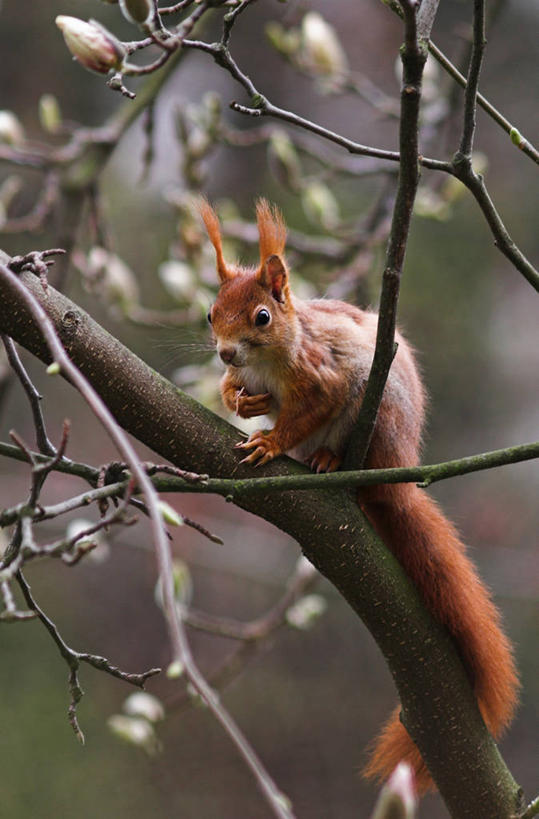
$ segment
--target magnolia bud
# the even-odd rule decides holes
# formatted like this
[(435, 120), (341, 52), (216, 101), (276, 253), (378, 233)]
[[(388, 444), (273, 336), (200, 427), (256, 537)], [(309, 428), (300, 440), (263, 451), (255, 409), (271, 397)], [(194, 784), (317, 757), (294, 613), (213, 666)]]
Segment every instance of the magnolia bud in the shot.
[(24, 141), (24, 130), (19, 120), (11, 111), (5, 110), (0, 110), (0, 143), (12, 145), (18, 145)]
[[(192, 598), (193, 586), (191, 575), (188, 566), (183, 561), (177, 560), (173, 560), (173, 572), (174, 595), (176, 602), (184, 606), (188, 606)], [(155, 589), (154, 596), (157, 604), (160, 608), (164, 607), (162, 584), (162, 580), (159, 576)]]
[(116, 714), (109, 717), (108, 722), (109, 729), (119, 738), (128, 743), (139, 747), (146, 751), (149, 755), (154, 755), (160, 750), (161, 746), (152, 724), (144, 718), (133, 717)]
[(325, 598), (317, 594), (310, 594), (303, 597), (287, 610), (286, 615), (286, 619), (289, 625), (300, 630), (307, 630), (312, 627), (318, 618), (325, 612), (327, 605)]
[(123, 702), (123, 711), (128, 715), (134, 717), (141, 717), (153, 723), (163, 720), (165, 716), (165, 711), (163, 705), (159, 699), (149, 693), (140, 691), (132, 694)]
[(105, 28), (93, 20), (86, 22), (70, 16), (61, 15), (56, 18), (56, 23), (62, 32), (64, 39), (69, 50), (77, 61), (85, 67), (96, 72), (106, 74), (112, 69), (119, 69), (125, 56), (125, 49), (118, 39)]
[[(90, 535), (80, 537), (77, 541), (77, 547), (93, 545), (94, 548), (88, 553), (87, 560), (92, 563), (99, 564), (105, 562), (108, 558), (110, 554), (110, 547), (102, 529)], [(80, 518), (75, 518), (69, 522), (66, 531), (67, 538), (72, 538), (91, 528), (95, 522), (88, 519)]]
[(318, 12), (308, 12), (303, 19), (301, 28), (303, 56), (308, 68), (320, 76), (335, 78), (341, 77), (348, 69), (347, 57), (334, 29)]
[(123, 14), (128, 21), (137, 24), (143, 24), (148, 22), (152, 14), (152, 3), (147, 0), (119, 0), (120, 7)]
[(175, 660), (169, 664), (166, 670), (166, 677), (169, 679), (176, 679), (182, 676), (184, 669), (183, 665), (180, 660)]
[(412, 771), (408, 763), (401, 762), (397, 765), (386, 784), (382, 789), (371, 819), (413, 819), (416, 814), (416, 808), (417, 802)]
[(300, 48), (301, 44), (301, 36), (299, 30), (295, 28), (287, 30), (280, 24), (276, 22), (269, 22), (265, 28), (266, 36), (270, 43), (277, 51), (285, 56), (290, 57), (294, 56)]
[(44, 131), (53, 134), (57, 133), (62, 123), (62, 116), (57, 98), (51, 94), (45, 94), (40, 97), (39, 104), (39, 117), (40, 123)]
[(183, 519), (181, 515), (169, 504), (164, 501), (160, 500), (158, 503), (159, 510), (164, 521), (169, 524), (175, 526), (179, 526), (183, 525)]

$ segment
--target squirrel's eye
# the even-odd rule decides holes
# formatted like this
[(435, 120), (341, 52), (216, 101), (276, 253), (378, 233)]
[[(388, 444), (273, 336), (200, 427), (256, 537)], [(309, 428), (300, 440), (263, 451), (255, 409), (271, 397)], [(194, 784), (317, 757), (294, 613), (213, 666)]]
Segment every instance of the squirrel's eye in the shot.
[(255, 320), (255, 325), (260, 326), (268, 324), (270, 320), (270, 315), (269, 311), (265, 309), (261, 309), (257, 314)]
[(208, 322), (211, 326), (212, 322), (211, 317), (211, 312), (208, 312), (207, 317)]

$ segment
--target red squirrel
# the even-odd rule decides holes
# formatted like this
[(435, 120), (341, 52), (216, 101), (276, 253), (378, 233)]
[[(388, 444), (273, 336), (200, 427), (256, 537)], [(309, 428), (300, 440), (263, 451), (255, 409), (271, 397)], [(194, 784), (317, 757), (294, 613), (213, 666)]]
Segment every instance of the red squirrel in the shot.
[[(259, 466), (284, 453), (306, 461), (315, 472), (336, 470), (340, 465), (348, 437), (357, 418), (374, 351), (378, 315), (337, 300), (300, 300), (291, 291), (285, 257), (286, 228), (280, 212), (261, 199), (257, 206), (260, 253), (259, 265), (249, 268), (227, 263), (224, 259), (218, 217), (205, 200), (199, 208), (215, 252), (221, 288), (208, 316), (219, 356), (227, 366), (220, 385), (223, 404), (244, 419), (267, 414), (275, 424), (270, 432), (257, 431), (235, 446), (248, 453), (242, 462)], [(416, 586), (433, 616), (449, 630), (465, 664), (487, 727), (495, 738), (510, 723), (516, 704), (518, 681), (510, 644), (501, 627), (501, 618), (451, 523), (443, 515), (434, 500), (414, 484), (395, 484), (359, 489), (358, 504)], [(418, 465), (421, 434), (424, 420), (425, 393), (410, 346), (398, 332), (398, 348), (386, 386), (366, 464), (370, 468)], [(418, 750), (401, 723), (398, 707), (383, 729), (364, 772), (369, 778), (386, 779), (401, 759), (412, 764), (420, 793), (434, 786)]]

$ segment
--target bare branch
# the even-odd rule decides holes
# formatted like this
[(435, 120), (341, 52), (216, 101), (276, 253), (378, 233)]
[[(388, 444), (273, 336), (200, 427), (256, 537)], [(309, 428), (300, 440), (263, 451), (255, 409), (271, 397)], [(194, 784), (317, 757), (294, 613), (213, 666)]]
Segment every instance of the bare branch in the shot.
[(484, 0), (474, 0), (473, 29), (473, 41), (465, 93), (464, 120), (461, 141), (459, 151), (462, 156), (471, 158), (476, 122), (476, 104), (479, 80), (484, 50), (486, 44), (485, 33), (485, 5)]
[[(524, 444), (429, 465), (380, 469), (347, 470), (324, 474), (313, 474), (305, 470), (292, 474), (252, 478), (208, 478), (203, 482), (193, 484), (174, 478), (153, 477), (152, 481), (156, 489), (162, 493), (169, 492), (218, 494), (230, 500), (253, 494), (294, 490), (312, 490), (318, 488), (337, 488), (369, 486), (387, 483), (417, 483), (424, 487), (450, 478), (539, 458), (539, 441)], [(121, 497), (127, 485), (127, 480), (107, 485), (100, 489), (85, 492), (56, 506), (45, 507), (36, 513), (36, 520), (44, 520), (104, 498)], [(83, 477), (93, 484), (98, 471), (86, 465), (65, 460), (55, 467), (58, 471)], [(18, 460), (28, 460), (18, 448), (0, 441), (0, 455)], [(6, 526), (15, 522), (18, 516), (18, 506), (0, 513), (0, 526)], [(39, 463), (42, 456), (32, 451), (32, 457)]]
[(389, 371), (396, 351), (395, 340), (397, 306), (405, 254), (415, 197), (419, 181), (419, 109), (422, 75), (427, 55), (426, 48), (419, 43), (416, 16), (416, 4), (411, 0), (401, 0), (404, 15), (405, 41), (401, 54), (403, 65), (401, 97), (401, 114), (399, 134), (400, 152), (400, 171), (397, 191), (382, 283), (375, 352), (358, 419), (350, 440), (345, 458), (345, 466), (355, 465), (362, 466), (366, 459)]
[(68, 711), (69, 721), (79, 741), (84, 742), (84, 736), (77, 721), (76, 708), (83, 694), (78, 678), (78, 672), (81, 662), (85, 662), (115, 677), (138, 687), (143, 688), (147, 679), (161, 671), (155, 668), (140, 674), (135, 674), (124, 672), (104, 658), (94, 655), (76, 652), (67, 645), (61, 636), (57, 627), (38, 605), (33, 596), (30, 587), (20, 570), (16, 578), (29, 609), (39, 618), (55, 642), (60, 653), (70, 669), (69, 684), (72, 699)]
[(1, 335), (8, 359), (22, 386), (28, 397), (30, 404), (33, 417), (36, 434), (36, 442), (40, 452), (47, 455), (54, 455), (55, 449), (47, 435), (43, 415), (41, 411), (40, 403), (41, 397), (28, 375), (19, 357), (15, 346), (13, 342), (8, 336)]

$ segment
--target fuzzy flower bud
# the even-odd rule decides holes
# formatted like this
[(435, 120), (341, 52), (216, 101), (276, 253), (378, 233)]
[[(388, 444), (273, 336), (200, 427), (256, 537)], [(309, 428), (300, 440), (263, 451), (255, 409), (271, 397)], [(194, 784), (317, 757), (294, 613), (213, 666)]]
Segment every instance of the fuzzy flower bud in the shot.
[(348, 71), (348, 61), (343, 48), (333, 27), (317, 12), (308, 12), (303, 19), (301, 30), (303, 57), (307, 65), (316, 75), (333, 78), (341, 77)]
[(62, 123), (62, 117), (61, 112), (57, 98), (51, 94), (44, 94), (40, 97), (39, 104), (39, 117), (40, 123), (44, 131), (53, 134), (58, 132)]
[(310, 594), (303, 597), (290, 607), (286, 613), (286, 619), (289, 625), (300, 630), (307, 630), (313, 626), (316, 621), (325, 611), (327, 607), (326, 601), (321, 595), (315, 594)]
[(143, 718), (152, 723), (158, 722), (163, 720), (165, 716), (165, 710), (160, 700), (154, 696), (143, 691), (132, 693), (124, 702), (123, 707), (124, 712), (129, 716)]
[(381, 790), (380, 795), (371, 819), (415, 819), (417, 802), (412, 771), (407, 763), (401, 762), (396, 767), (385, 786)]
[(108, 726), (112, 733), (122, 740), (130, 744), (141, 748), (149, 754), (153, 756), (160, 750), (161, 746), (153, 726), (146, 718), (126, 716), (119, 714), (115, 714), (108, 718)]
[(76, 60), (87, 69), (106, 74), (112, 69), (119, 69), (125, 56), (125, 49), (118, 39), (105, 28), (93, 20), (86, 22), (70, 16), (62, 15), (56, 17), (56, 24), (61, 30), (68, 49)]
[(0, 110), (0, 143), (12, 145), (18, 145), (24, 141), (24, 130), (19, 120), (11, 111), (5, 110)]

